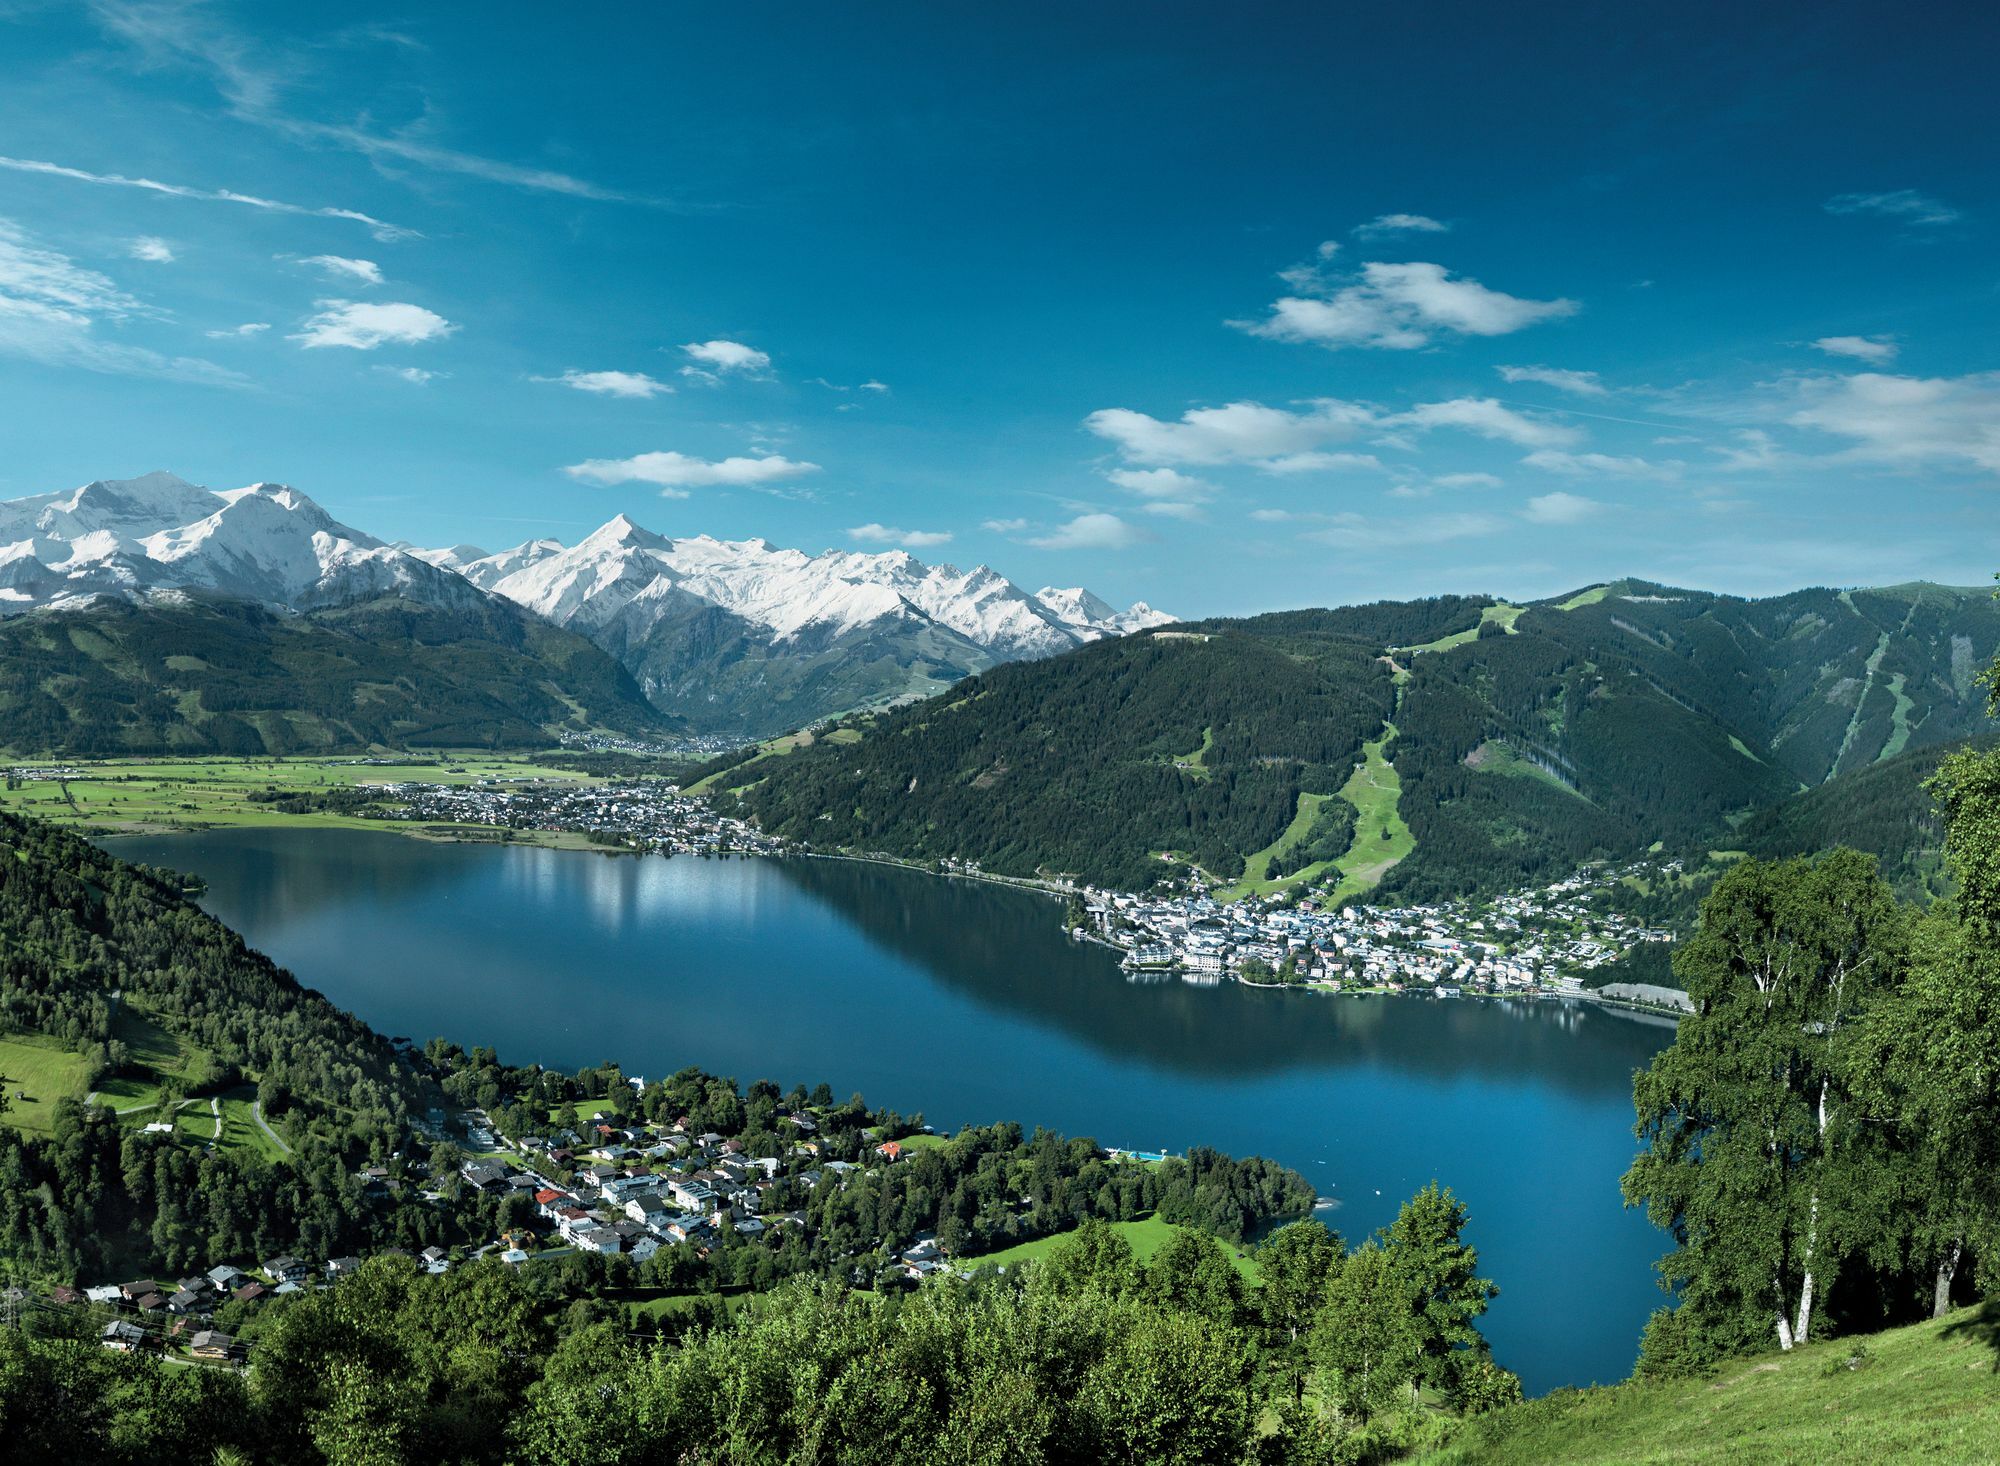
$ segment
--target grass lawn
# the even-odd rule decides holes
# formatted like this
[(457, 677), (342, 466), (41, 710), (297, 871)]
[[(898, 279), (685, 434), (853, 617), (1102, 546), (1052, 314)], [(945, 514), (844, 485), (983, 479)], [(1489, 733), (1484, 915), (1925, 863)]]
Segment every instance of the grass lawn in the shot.
[[(1124, 1236), (1139, 1261), (1148, 1262), (1178, 1229), (1154, 1216), (1134, 1221), (1111, 1223), (1112, 1228)], [(975, 1269), (994, 1267), (1013, 1267), (1044, 1254), (1054, 1247), (1062, 1234), (1057, 1234), (963, 1260), (963, 1265)], [(1249, 1285), (1261, 1283), (1261, 1275), (1254, 1260), (1248, 1256), (1237, 1256), (1239, 1248), (1223, 1243), (1237, 1269)]]
[(229, 1092), (219, 1100), (223, 1124), (220, 1144), (223, 1149), (246, 1149), (255, 1151), (268, 1161), (276, 1162), (285, 1159), (285, 1155), (256, 1123), (253, 1110), (254, 1092), (246, 1088)]
[(903, 1137), (899, 1142), (905, 1151), (911, 1151), (929, 1149), (940, 1149), (950, 1144), (950, 1138), (940, 1135), (919, 1133)]
[[(1427, 1466), (1565, 1463), (1813, 1463), (1915, 1460), (1955, 1463), (1991, 1462), (2000, 1456), (2000, 1306), (1963, 1310), (1948, 1318), (1858, 1339), (1843, 1339), (1727, 1366), (1712, 1379), (1565, 1391), (1473, 1421), (1447, 1447), (1416, 1459)], [(1861, 1351), (1859, 1368), (1847, 1365)]]
[(64, 782), (35, 780), (16, 790), (0, 791), (0, 809), (36, 815), (60, 823), (139, 829), (170, 829), (178, 827), (311, 825), (325, 827), (400, 829), (399, 825), (324, 813), (292, 815), (250, 800), (250, 794), (272, 788), (293, 793), (324, 791), (332, 787), (412, 781), (461, 785), (485, 779), (592, 782), (585, 774), (540, 767), (529, 757), (484, 754), (442, 755), (434, 762), (370, 763), (357, 757), (332, 759), (212, 758), (177, 760), (33, 761), (15, 766), (76, 768), (81, 774)]
[(0, 1086), (9, 1102), (1, 1121), (31, 1132), (52, 1133), (55, 1102), (66, 1096), (81, 1098), (86, 1066), (82, 1055), (59, 1047), (54, 1041), (31, 1035), (0, 1038)]

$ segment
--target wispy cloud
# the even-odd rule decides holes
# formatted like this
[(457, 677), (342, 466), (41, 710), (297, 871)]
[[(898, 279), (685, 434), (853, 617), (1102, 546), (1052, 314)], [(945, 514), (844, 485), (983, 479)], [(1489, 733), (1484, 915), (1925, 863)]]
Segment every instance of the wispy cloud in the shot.
[(1388, 213), (1356, 226), (1351, 232), (1357, 236), (1366, 238), (1401, 233), (1441, 233), (1450, 231), (1450, 224), (1425, 215), (1409, 213)]
[(156, 314), (102, 273), (80, 266), (58, 251), (37, 246), (18, 225), (0, 219), (0, 353), (52, 366), (217, 385), (243, 386), (246, 380), (239, 374), (203, 359), (167, 356), (156, 351), (99, 337), (95, 329), (100, 323), (123, 324)]
[(1108, 512), (1092, 512), (1079, 515), (1041, 535), (1030, 538), (1028, 543), (1037, 548), (1052, 550), (1122, 550), (1147, 541), (1152, 538), (1147, 532)]
[(982, 521), (981, 528), (994, 533), (1010, 535), (1021, 533), (1028, 529), (1030, 522), (1024, 518), (996, 518)]
[(582, 371), (571, 369), (556, 377), (536, 377), (534, 381), (558, 383), (586, 393), (632, 399), (645, 399), (674, 392), (674, 387), (642, 373), (614, 370)]
[(1562, 491), (1556, 491), (1529, 499), (1522, 512), (1523, 517), (1531, 522), (1544, 525), (1557, 526), (1576, 524), (1593, 517), (1602, 510), (1603, 505), (1596, 500)]
[(1479, 513), (1441, 513), (1394, 520), (1371, 520), (1355, 512), (1327, 516), (1327, 527), (1309, 532), (1305, 537), (1342, 550), (1381, 550), (1438, 544), (1460, 539), (1491, 535), (1504, 525), (1497, 516)]
[(233, 327), (210, 329), (205, 332), (206, 336), (213, 339), (237, 339), (253, 337), (269, 330), (270, 322), (248, 322)]
[(1090, 413), (1084, 424), (1088, 430), (1114, 444), (1129, 462), (1150, 465), (1217, 465), (1266, 461), (1315, 449), (1330, 441), (1349, 439), (1376, 424), (1377, 414), (1366, 405), (1334, 399), (1318, 399), (1296, 412), (1251, 401), (1236, 401), (1219, 407), (1190, 409), (1177, 421), (1165, 421), (1131, 409), (1111, 408)]
[[(224, 24), (206, 8), (177, 0), (96, 0), (92, 14), (108, 33), (134, 47), (152, 66), (179, 65), (207, 75), (234, 115), (300, 141), (344, 148), (381, 164), (404, 164), (529, 190), (594, 200), (623, 201), (631, 196), (561, 171), (494, 159), (444, 146), (409, 130), (381, 132), (349, 124), (320, 122), (289, 115), (282, 107), (285, 91), (305, 64), (304, 52), (280, 57), (249, 36)], [(395, 44), (403, 38), (378, 30), (374, 37)]]
[(681, 375), (711, 385), (720, 381), (723, 376), (734, 375), (756, 378), (769, 376), (772, 358), (765, 352), (733, 340), (715, 339), (704, 342), (688, 343), (680, 348), (691, 362), (681, 368)]
[(176, 258), (175, 252), (167, 241), (156, 236), (141, 236), (131, 241), (127, 251), (133, 259), (153, 263), (172, 263)]
[(49, 162), (0, 156), (0, 169), (66, 179), (96, 185), (136, 189), (191, 200), (239, 205), (276, 213), (347, 220), (367, 226), (378, 238), (386, 241), (414, 237), (416, 233), (360, 211), (341, 207), (300, 205), (226, 189), (201, 188), (124, 175), (96, 173)]
[(1670, 479), (1678, 476), (1683, 466), (1679, 461), (1656, 462), (1635, 456), (1613, 455), (1596, 452), (1579, 453), (1545, 448), (1531, 453), (1522, 460), (1525, 465), (1549, 472), (1575, 477), (1595, 476)]
[(1520, 413), (1490, 398), (1462, 398), (1419, 405), (1386, 421), (1389, 426), (1408, 426), (1423, 430), (1452, 428), (1530, 448), (1559, 447), (1577, 442), (1582, 435), (1575, 429)]
[(1609, 392), (1594, 371), (1563, 369), (1537, 365), (1525, 366), (1503, 365), (1495, 368), (1507, 383), (1536, 383), (1577, 395), (1596, 397), (1608, 396)]
[(580, 481), (603, 485), (638, 482), (654, 485), (667, 497), (684, 497), (688, 489), (698, 487), (763, 487), (819, 470), (818, 464), (788, 459), (781, 455), (738, 456), (712, 461), (674, 451), (653, 451), (622, 459), (591, 459), (562, 469), (565, 474)]
[(1277, 299), (1264, 320), (1229, 322), (1251, 335), (1336, 349), (1347, 347), (1406, 350), (1424, 347), (1441, 335), (1501, 336), (1575, 313), (1579, 305), (1570, 299), (1532, 300), (1491, 289), (1471, 277), (1453, 275), (1445, 266), (1425, 262), (1367, 262), (1353, 275), (1329, 275), (1313, 267), (1299, 267), (1284, 274), (1297, 293)]
[(1958, 222), (1963, 216), (1961, 211), (1933, 197), (1911, 189), (1893, 191), (1844, 193), (1827, 200), (1824, 207), (1827, 212), (1838, 215), (1872, 215), (1890, 218), (1911, 226), (1934, 227)]
[(387, 344), (419, 344), (448, 336), (457, 330), (457, 326), (429, 309), (406, 302), (374, 303), (329, 299), (316, 302), (319, 312), (307, 320), (291, 338), (307, 349), (338, 347), (369, 351)]
[(1892, 335), (1846, 335), (1820, 338), (1810, 343), (1818, 350), (1829, 355), (1858, 359), (1873, 365), (1884, 365), (1894, 360), (1899, 352), (1899, 344)]
[(1954, 378), (1930, 378), (1863, 372), (1850, 375), (1821, 374), (1797, 379), (1787, 386), (1796, 405), (1787, 418), (1788, 424), (1845, 440), (1851, 445), (1838, 455), (1841, 460), (1902, 468), (1960, 466), (2000, 474), (2000, 372), (1976, 373)]
[(894, 545), (906, 549), (933, 548), (950, 542), (954, 535), (947, 531), (907, 530), (874, 522), (849, 528), (846, 532), (850, 538), (862, 543)]
[(327, 254), (299, 258), (298, 263), (317, 270), (329, 278), (355, 281), (369, 285), (381, 285), (384, 277), (380, 267), (371, 260)]
[(397, 366), (379, 365), (374, 368), (376, 372), (392, 377), (412, 385), (423, 386), (438, 378), (442, 374), (413, 366)]

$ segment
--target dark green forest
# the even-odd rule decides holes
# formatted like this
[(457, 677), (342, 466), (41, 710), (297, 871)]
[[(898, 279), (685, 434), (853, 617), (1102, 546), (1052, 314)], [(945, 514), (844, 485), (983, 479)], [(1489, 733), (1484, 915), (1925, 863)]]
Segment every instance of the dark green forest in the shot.
[[(1337, 791), (1364, 740), (1395, 726), (1387, 752), (1402, 782), (1400, 808), (1416, 850), (1386, 876), (1383, 892), (1423, 900), (1512, 886), (1660, 844), (1671, 853), (1742, 847), (1741, 829), (1760, 851), (1814, 848), (1832, 835), (1887, 852), (1898, 819), (1925, 820), (1921, 759), (1986, 730), (1976, 675), (2000, 647), (2000, 610), (1985, 591), (1918, 585), (1867, 591), (1810, 590), (1753, 601), (1629, 581), (1520, 609), (1510, 632), (1484, 617), (1490, 598), (1452, 597), (1205, 622), (985, 673), (930, 701), (850, 722), (860, 743), (825, 742), (742, 771), (741, 807), (773, 832), (830, 848), (877, 850), (925, 861), (957, 855), (1005, 874), (1070, 873), (1100, 883), (1140, 888), (1172, 871), (1157, 854), (1177, 851), (1225, 880), (1287, 828), (1301, 792)], [(1278, 874), (1324, 857), (1341, 834), (1337, 818), (1277, 859)], [(1810, 808), (1794, 798), (1831, 782), (1863, 793)], [(1431, 651), (1422, 647), (1478, 629), (1481, 634)]]
[(1291, 819), (1300, 791), (1332, 792), (1393, 705), (1389, 670), (1355, 642), (1312, 632), (1256, 637), (1226, 626), (1200, 635), (1154, 635), (1104, 641), (1049, 661), (1003, 665), (945, 695), (870, 719), (860, 744), (829, 742), (758, 766), (773, 773), (744, 792), (741, 804), (771, 832), (824, 845), (895, 850), (916, 859), (961, 856), (999, 873), (1078, 872), (1100, 880), (1144, 887), (1163, 869), (1158, 853), (1177, 852), (1224, 876), (1240, 873), (1243, 853), (1263, 845)]
[(0, 746), (24, 755), (273, 755), (386, 747), (537, 748), (551, 744), (556, 729), (658, 735), (678, 725), (650, 706), (629, 674), (583, 638), (498, 600), (448, 609), (389, 598), (292, 616), (237, 600), (138, 605), (109, 600), (84, 609), (0, 619)]

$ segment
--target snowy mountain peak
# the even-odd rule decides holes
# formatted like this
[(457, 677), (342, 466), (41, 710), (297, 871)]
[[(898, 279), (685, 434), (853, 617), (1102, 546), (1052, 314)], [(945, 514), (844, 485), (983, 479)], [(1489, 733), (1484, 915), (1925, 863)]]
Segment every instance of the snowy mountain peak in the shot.
[(164, 471), (128, 480), (99, 480), (71, 491), (0, 503), (0, 564), (8, 593), (0, 602), (6, 612), (79, 605), (104, 596), (136, 597), (195, 590), (295, 610), (371, 595), (406, 594), (443, 604), (459, 604), (466, 595), (462, 582), (331, 518), (314, 500), (287, 485), (267, 481), (228, 491), (209, 491)]
[(983, 563), (964, 573), (949, 565), (929, 566), (904, 549), (870, 552), (832, 550), (817, 556), (755, 538), (733, 542), (705, 534), (676, 539), (653, 534), (621, 513), (572, 547), (541, 539), (498, 554), (467, 560), (448, 551), (413, 552), (551, 619), (625, 646), (643, 643), (663, 624), (702, 604), (720, 609), (758, 629), (773, 644), (805, 636), (841, 638), (877, 623), (898, 626), (933, 625), (971, 653), (999, 660), (1048, 655), (1152, 622), (1143, 607), (1121, 614), (1083, 589), (1031, 596)]

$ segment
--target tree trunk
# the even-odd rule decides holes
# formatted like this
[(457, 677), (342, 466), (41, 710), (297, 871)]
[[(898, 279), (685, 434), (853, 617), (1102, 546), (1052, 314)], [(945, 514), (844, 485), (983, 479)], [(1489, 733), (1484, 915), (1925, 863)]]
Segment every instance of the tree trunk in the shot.
[(1950, 1311), (1950, 1295), (1962, 1254), (1962, 1241), (1955, 1241), (1939, 1263), (1936, 1278), (1932, 1318), (1940, 1318)]
[(1781, 1278), (1774, 1277), (1773, 1284), (1777, 1300), (1775, 1319), (1777, 1334), (1781, 1350), (1790, 1351), (1794, 1345), (1794, 1340)]

